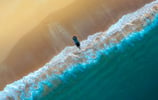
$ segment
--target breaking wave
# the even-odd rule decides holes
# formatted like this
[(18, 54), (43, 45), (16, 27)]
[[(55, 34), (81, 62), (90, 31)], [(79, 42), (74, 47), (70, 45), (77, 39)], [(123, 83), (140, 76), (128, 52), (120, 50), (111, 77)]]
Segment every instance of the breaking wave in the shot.
[(92, 64), (96, 63), (102, 54), (107, 55), (108, 55), (110, 51), (111, 51), (113, 47), (118, 47), (116, 48), (120, 49), (124, 46), (122, 44), (125, 42), (130, 44), (133, 39), (139, 39), (156, 25), (158, 24), (158, 0), (157, 0), (153, 2), (144, 6), (144, 7), (140, 9), (135, 12), (128, 14), (124, 16), (115, 24), (110, 27), (107, 31), (103, 32), (99, 32), (95, 34), (90, 36), (85, 40), (81, 41), (81, 46), (82, 50), (77, 49), (75, 46), (70, 46), (65, 48), (63, 51), (53, 58), (44, 66), (38, 70), (28, 75), (17, 81), (6, 86), (3, 91), (0, 92), (0, 99), (3, 100), (17, 100), (21, 99), (26, 100), (33, 100), (39, 98), (44, 95), (56, 88), (60, 84), (66, 82), (67, 82), (67, 78), (70, 76), (75, 76), (74, 72), (77, 71), (83, 71)]

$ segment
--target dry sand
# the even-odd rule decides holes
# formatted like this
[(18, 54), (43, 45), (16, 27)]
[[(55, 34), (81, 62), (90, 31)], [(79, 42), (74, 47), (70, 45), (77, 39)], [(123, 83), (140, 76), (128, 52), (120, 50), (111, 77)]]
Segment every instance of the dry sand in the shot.
[[(25, 29), (24, 33), (25, 33), (16, 43), (9, 53), (6, 55), (8, 55), (2, 63), (1, 62), (0, 69), (0, 78), (1, 76), (0, 85), (0, 90), (1, 88), (2, 90), (5, 85), (10, 83), (21, 78), (31, 72), (41, 67), (55, 55), (61, 51), (65, 46), (69, 45), (73, 45), (71, 38), (73, 34), (77, 34), (80, 38), (80, 40), (85, 39), (86, 39), (88, 35), (93, 34), (100, 31), (105, 31), (108, 27), (114, 23), (123, 15), (136, 10), (137, 9), (141, 7), (145, 4), (150, 2), (154, 0), (98, 0), (76, 0), (76, 1), (57, 11), (50, 14), (43, 21), (39, 20), (40, 24), (39, 23), (37, 27), (35, 24), (33, 29), (33, 25), (31, 29)], [(29, 22), (28, 24), (29, 19), (28, 21), (24, 23), (27, 23), (25, 27), (29, 27)], [(15, 28), (19, 28), (19, 30), (21, 30), (21, 26), (17, 26)], [(31, 18), (35, 19), (37, 18), (33, 17)], [(34, 21), (32, 20), (30, 18), (30, 21)]]
[(31, 1), (33, 0), (0, 0), (0, 13), (1, 11), (0, 18), (0, 53), (1, 57), (0, 58), (0, 62), (2, 62), (6, 57), (19, 40), (21, 38), (26, 34), (32, 30), (34, 28), (40, 24), (40, 22), (50, 14), (57, 11), (57, 10), (61, 9), (66, 6), (71, 4), (74, 0), (35, 0)]

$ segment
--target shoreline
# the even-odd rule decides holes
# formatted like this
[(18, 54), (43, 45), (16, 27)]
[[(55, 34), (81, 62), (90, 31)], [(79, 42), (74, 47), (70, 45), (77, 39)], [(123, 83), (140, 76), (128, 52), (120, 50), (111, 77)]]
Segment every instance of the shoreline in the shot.
[[(97, 58), (98, 54), (97, 52), (101, 52), (109, 49), (113, 46), (112, 42), (115, 45), (119, 44), (122, 40), (126, 40), (132, 38), (132, 36), (130, 35), (145, 34), (144, 32), (148, 31), (152, 27), (156, 24), (152, 22), (156, 20), (155, 17), (157, 18), (158, 10), (158, 1), (155, 1), (151, 3), (140, 9), (135, 12), (128, 14), (124, 16), (115, 24), (110, 27), (107, 31), (94, 34), (94, 35), (89, 36), (87, 40), (82, 41), (82, 45), (85, 49), (85, 52), (83, 52), (76, 50), (74, 46), (68, 47), (67, 47), (60, 53), (56, 56), (48, 63), (43, 67), (33, 73), (30, 74), (22, 79), (11, 84), (6, 87), (1, 93), (6, 95), (7, 96), (3, 98), (10, 97), (14, 97), (12, 98), (21, 97), (21, 93), (22, 92), (24, 91), (28, 93), (24, 95), (28, 96), (30, 92), (33, 93), (34, 87), (36, 91), (36, 89), (40, 89), (41, 86), (37, 86), (35, 85), (40, 85), (39, 83), (43, 81), (47, 86), (51, 86), (52, 83), (51, 83), (49, 79), (56, 78), (54, 77), (59, 76), (59, 80), (65, 77), (63, 76), (65, 75), (61, 75), (68, 71), (72, 72), (75, 67), (70, 66), (75, 64), (76, 62), (84, 64), (80, 67), (84, 67), (85, 64), (92, 63), (95, 58)], [(56, 86), (61, 83), (59, 82), (61, 81), (56, 82), (52, 80), (54, 84), (52, 84)], [(126, 18), (128, 18), (128, 20), (124, 21), (122, 20)], [(10, 92), (6, 92), (9, 88)], [(54, 76), (51, 76), (53, 72)], [(118, 33), (123, 33), (124, 34), (120, 34)], [(10, 94), (10, 93), (14, 93), (15, 94)], [(120, 39), (120, 35), (122, 35), (121, 37)], [(105, 47), (105, 43), (107, 47)], [(43, 86), (41, 83), (42, 87), (43, 87), (44, 83)], [(20, 90), (17, 89), (21, 88), (20, 89)], [(140, 23), (135, 23), (138, 22)], [(146, 30), (143, 29), (145, 28)], [(97, 50), (96, 48), (97, 45)], [(20, 92), (17, 91), (22, 91)]]
[(119, 20), (121, 16), (130, 12), (132, 12), (143, 6), (145, 4), (154, 0), (132, 0), (126, 1), (128, 0), (120, 0), (114, 1), (116, 0), (107, 1), (99, 0), (95, 0), (92, 2), (89, 0), (81, 0), (83, 1), (78, 1), (67, 7), (57, 12), (52, 14), (49, 16), (39, 24), (36, 28), (29, 32), (22, 38), (19, 41), (14, 47), (12, 51), (4, 62), (0, 64), (1, 68), (1, 70), (0, 74), (3, 78), (4, 81), (1, 81), (0, 86), (1, 91), (7, 84), (8, 84), (20, 79), (24, 76), (25, 76), (31, 72), (35, 71), (46, 64), (52, 57), (56, 55), (63, 50), (65, 46), (73, 45), (71, 38), (72, 34), (77, 33), (79, 36), (81, 41), (87, 38), (88, 36), (100, 31), (104, 31), (109, 28), (109, 26), (113, 24), (118, 20)]

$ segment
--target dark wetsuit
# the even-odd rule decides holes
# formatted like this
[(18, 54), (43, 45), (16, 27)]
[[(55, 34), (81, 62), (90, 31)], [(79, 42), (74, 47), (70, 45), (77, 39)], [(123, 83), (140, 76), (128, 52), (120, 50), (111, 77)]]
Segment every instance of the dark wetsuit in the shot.
[(77, 38), (78, 37), (74, 36), (72, 38), (76, 46), (80, 49), (80, 43)]

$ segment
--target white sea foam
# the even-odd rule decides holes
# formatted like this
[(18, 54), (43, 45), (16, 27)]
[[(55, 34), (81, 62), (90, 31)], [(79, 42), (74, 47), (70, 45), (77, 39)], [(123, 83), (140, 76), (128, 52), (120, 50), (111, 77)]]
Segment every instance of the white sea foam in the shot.
[(13, 83), (7, 85), (4, 89), (4, 90), (0, 92), (0, 100), (34, 100), (38, 97), (43, 95), (44, 93), (48, 92), (49, 89), (53, 90), (55, 88), (61, 83), (66, 81), (66, 76), (69, 75), (73, 75), (73, 71), (75, 70), (79, 70), (83, 71), (87, 66), (87, 65), (95, 63), (102, 54), (108, 54), (108, 52), (113, 46), (117, 46), (119, 49), (121, 46), (122, 41), (128, 41), (134, 37), (145, 34), (149, 30), (157, 24), (158, 20), (157, 16), (158, 10), (158, 0), (146, 5), (142, 8), (133, 13), (128, 14), (124, 16), (115, 24), (110, 27), (107, 31), (103, 32), (99, 32), (95, 34), (88, 37), (87, 40), (82, 40), (81, 45), (82, 50), (78, 50), (75, 46), (70, 46), (65, 48), (63, 51), (53, 58), (44, 66), (38, 70), (32, 73)]

